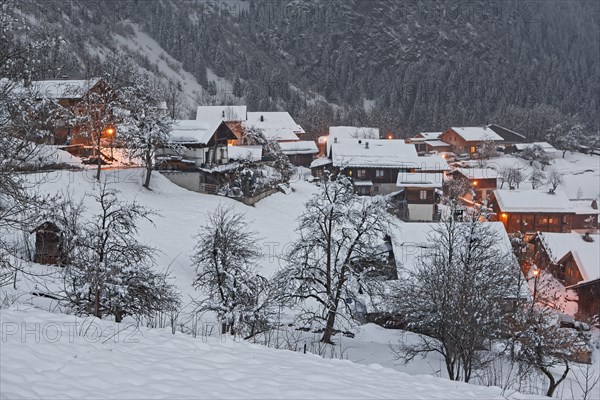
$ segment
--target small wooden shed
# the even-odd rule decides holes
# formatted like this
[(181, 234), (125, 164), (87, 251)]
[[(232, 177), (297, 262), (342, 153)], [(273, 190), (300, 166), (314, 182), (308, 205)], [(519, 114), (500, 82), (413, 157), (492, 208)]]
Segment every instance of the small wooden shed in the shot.
[(50, 221), (46, 221), (31, 231), (32, 234), (35, 233), (35, 249), (34, 262), (42, 264), (60, 264), (62, 261), (62, 231), (56, 224)]

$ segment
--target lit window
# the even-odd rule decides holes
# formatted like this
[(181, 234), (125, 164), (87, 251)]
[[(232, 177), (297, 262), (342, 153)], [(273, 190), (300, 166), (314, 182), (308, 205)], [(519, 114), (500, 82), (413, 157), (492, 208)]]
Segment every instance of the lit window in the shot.
[(421, 190), (420, 193), (420, 199), (422, 200), (426, 200), (427, 198), (427, 191), (423, 190)]

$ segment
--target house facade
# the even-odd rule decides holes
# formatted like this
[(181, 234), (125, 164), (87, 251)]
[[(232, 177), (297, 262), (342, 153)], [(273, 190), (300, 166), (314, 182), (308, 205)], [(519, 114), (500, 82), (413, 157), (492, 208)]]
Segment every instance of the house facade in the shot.
[(459, 168), (452, 171), (451, 174), (453, 179), (461, 180), (469, 184), (470, 190), (464, 193), (462, 197), (466, 200), (472, 202), (484, 202), (497, 188), (497, 179), (498, 175), (496, 171), (490, 168)]
[(398, 184), (399, 172), (441, 172), (447, 170), (448, 164), (440, 157), (419, 157), (414, 147), (402, 140), (386, 139), (334, 139), (333, 143), (328, 143), (328, 157), (322, 157), (315, 160), (311, 165), (312, 174), (316, 177), (322, 177), (324, 170), (341, 173), (351, 178), (358, 194), (367, 195), (387, 194), (399, 191)]
[(473, 155), (484, 142), (492, 142), (502, 144), (504, 140), (502, 137), (486, 126), (482, 127), (453, 127), (448, 129), (439, 136), (439, 140), (440, 140), (448, 144), (452, 147), (452, 151), (457, 154), (466, 153)]
[(570, 232), (573, 228), (573, 222), (575, 211), (567, 196), (562, 192), (551, 193), (534, 190), (495, 190), (491, 197), (489, 205), (496, 215), (497, 220), (502, 222), (509, 233), (520, 232), (524, 233), (543, 232)]
[(313, 141), (291, 141), (289, 142), (280, 142), (279, 145), (282, 151), (293, 165), (300, 166), (309, 167), (315, 157), (319, 151), (315, 142)]
[(590, 318), (600, 314), (600, 235), (596, 234), (564, 233), (551, 233), (544, 232), (535, 234), (531, 241), (534, 246), (534, 261), (539, 268), (546, 269), (567, 288), (577, 293), (577, 301), (578, 307), (576, 316), (583, 319)]
[(394, 198), (398, 204), (400, 218), (409, 221), (418, 221), (425, 222), (439, 220), (438, 202), (440, 197), (439, 194), (443, 184), (444, 176), (443, 172), (434, 173), (417, 171), (415, 172), (398, 172), (397, 185), (400, 191)]
[(229, 159), (228, 154), (228, 141), (236, 139), (234, 134), (224, 121), (211, 122), (192, 120), (179, 120), (174, 123), (171, 134), (172, 147), (161, 149), (160, 156), (180, 156), (187, 161), (193, 163), (195, 167), (202, 168), (207, 168), (214, 165), (222, 165), (227, 163)]
[(58, 120), (52, 124), (50, 136), (45, 140), (51, 144), (64, 145), (69, 143), (74, 144), (87, 144), (87, 140), (79, 135), (81, 127), (74, 124), (69, 120), (69, 115), (79, 116), (90, 111), (90, 107), (100, 107), (101, 105), (96, 106), (85, 101), (93, 93), (101, 94), (107, 90), (106, 84), (102, 79), (96, 78), (82, 80), (54, 80), (32, 81), (31, 88), (39, 99), (53, 99), (59, 105), (64, 108), (66, 112), (58, 117)]

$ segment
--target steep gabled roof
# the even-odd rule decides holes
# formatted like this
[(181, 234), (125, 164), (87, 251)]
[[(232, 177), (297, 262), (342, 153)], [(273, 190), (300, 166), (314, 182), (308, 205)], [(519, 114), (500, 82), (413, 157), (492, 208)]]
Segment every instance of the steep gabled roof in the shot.
[(583, 278), (583, 282), (595, 280), (600, 278), (600, 235), (594, 234), (589, 236), (594, 240), (591, 242), (584, 241), (582, 235), (577, 233), (559, 233), (539, 232), (537, 236), (551, 262), (557, 264), (562, 262), (571, 254)]
[(504, 139), (499, 135), (492, 130), (484, 126), (485, 127), (452, 127), (451, 129), (455, 132), (466, 141), (503, 141)]
[(525, 141), (528, 139), (523, 135), (504, 127), (500, 126), (496, 124), (491, 124), (487, 126), (499, 135), (506, 141), (511, 141), (516, 142)]
[(575, 211), (573, 207), (565, 193), (558, 191), (553, 194), (536, 190), (498, 190), (494, 190), (494, 197), (502, 212), (533, 213), (574, 213)]
[(244, 128), (257, 128), (262, 130), (266, 138), (270, 140), (283, 141), (298, 141), (299, 139), (297, 135), (300, 135), (305, 133), (304, 129), (294, 121), (294, 120), (288, 112), (247, 112), (247, 119), (244, 123)]
[(418, 168), (420, 161), (414, 145), (405, 143), (403, 140), (392, 140), (350, 139), (345, 141), (336, 143), (331, 143), (331, 158), (335, 167), (397, 168)]
[(443, 173), (437, 173), (419, 172), (421, 171), (413, 172), (402, 172), (402, 171), (398, 173), (397, 186), (401, 188), (442, 188), (443, 182)]
[(176, 120), (172, 127), (171, 134), (171, 141), (180, 144), (207, 144), (223, 121), (218, 120), (214, 121), (182, 120)]

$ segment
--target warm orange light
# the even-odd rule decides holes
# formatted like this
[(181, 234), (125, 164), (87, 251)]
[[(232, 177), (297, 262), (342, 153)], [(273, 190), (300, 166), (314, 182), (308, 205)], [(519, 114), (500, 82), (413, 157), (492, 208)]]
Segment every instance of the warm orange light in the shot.
[(107, 134), (109, 135), (113, 135), (115, 131), (114, 130), (113, 128), (108, 128), (106, 131)]
[(473, 185), (476, 186), (478, 185), (478, 181), (474, 180), (476, 181), (473, 181)]
[(387, 137), (389, 139), (393, 139), (393, 137), (390, 133)]
[(508, 216), (506, 213), (502, 213), (502, 218), (506, 219)]
[(533, 271), (533, 275), (537, 277), (539, 275), (540, 271), (538, 268), (535, 268)]

